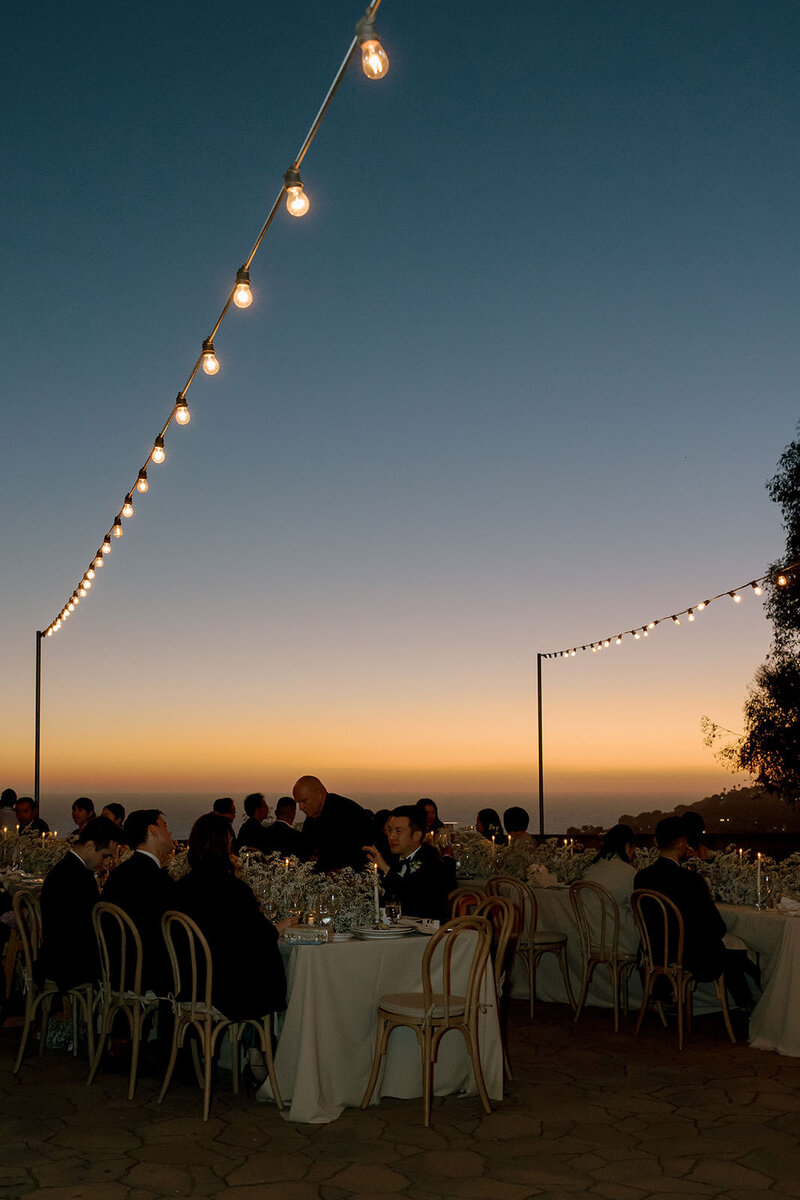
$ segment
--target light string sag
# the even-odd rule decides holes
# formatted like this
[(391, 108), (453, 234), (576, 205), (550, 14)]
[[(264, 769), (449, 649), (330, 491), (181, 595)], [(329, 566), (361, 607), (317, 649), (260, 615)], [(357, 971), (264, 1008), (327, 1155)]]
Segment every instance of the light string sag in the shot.
[(626, 636), (638, 641), (649, 636), (656, 627), (667, 622), (679, 627), (684, 616), (689, 624), (695, 621), (697, 615), (705, 611), (712, 602), (728, 597), (737, 604), (742, 601), (742, 594), (749, 588), (756, 597), (763, 593), (763, 584), (769, 581), (778, 587), (788, 587), (790, 574), (800, 569), (800, 560), (778, 570), (767, 574), (732, 589), (727, 589), (688, 608), (659, 617), (618, 634), (566, 649), (548, 652), (541, 652), (539, 658), (572, 658), (583, 652), (589, 651), (596, 653), (613, 645), (621, 645)]
[(124, 501), (80, 581), (56, 616), (44, 630), (37, 633), (37, 639), (54, 636), (88, 594), (115, 541), (124, 537), (124, 523), (134, 515), (133, 495), (145, 495), (149, 489), (148, 469), (151, 463), (161, 465), (166, 459), (165, 436), (173, 420), (182, 427), (190, 422), (190, 414), (186, 396), (200, 368), (211, 377), (220, 371), (214, 341), (231, 307), (248, 308), (252, 302), (250, 267), (284, 198), (287, 210), (293, 217), (302, 217), (310, 209), (310, 201), (300, 177), (300, 168), (356, 50), (360, 48), (363, 73), (370, 79), (382, 79), (389, 70), (389, 60), (374, 27), (374, 17), (382, 0), (372, 0), (355, 28), (355, 35), (296, 156), (284, 175), (282, 185), (253, 246), (241, 267), (236, 272), (234, 284), (210, 334), (202, 340), (202, 349), (187, 380), (178, 393), (173, 406), (132, 486), (124, 494)]

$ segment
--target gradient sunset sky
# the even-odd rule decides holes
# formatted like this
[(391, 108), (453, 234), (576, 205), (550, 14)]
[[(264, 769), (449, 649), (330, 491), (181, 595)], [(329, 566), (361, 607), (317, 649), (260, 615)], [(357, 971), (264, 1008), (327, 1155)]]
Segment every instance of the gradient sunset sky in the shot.
[[(215, 343), (222, 370), (190, 387), (191, 424), (168, 429), (166, 454), (88, 598), (43, 650), (42, 797), (71, 790), (98, 797), (135, 792), (282, 793), (307, 770), (363, 802), (384, 791), (455, 797), (536, 792), (536, 654), (619, 633), (753, 579), (783, 550), (779, 516), (763, 486), (797, 425), (800, 96), (797, 67), (800, 8), (793, 0), (578, 0), (508, 6), (384, 0), (376, 23), (392, 64), (386, 80), (367, 82), (355, 60), (301, 169), (312, 210), (300, 221), (280, 211), (252, 267), (253, 307), (229, 314)], [(339, 0), (111, 5), (78, 0), (68, 5), (14, 5), (5, 16), (2, 89), (3, 371), (2, 786), (32, 789), (35, 631), (54, 619), (96, 552), (190, 371), (346, 50), (362, 8)], [(692, 625), (658, 627), (647, 641), (544, 665), (547, 803), (589, 821), (602, 810), (650, 807), (663, 795), (694, 799), (733, 782), (702, 743), (702, 714), (738, 731), (745, 687), (770, 644), (760, 603), (749, 590), (740, 606), (719, 600)]]

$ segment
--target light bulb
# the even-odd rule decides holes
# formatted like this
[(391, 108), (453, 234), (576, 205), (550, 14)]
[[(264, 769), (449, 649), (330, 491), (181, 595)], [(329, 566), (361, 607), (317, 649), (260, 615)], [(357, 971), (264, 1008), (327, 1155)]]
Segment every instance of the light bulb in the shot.
[(184, 395), (179, 394), (176, 400), (175, 419), (177, 423), (183, 426), (189, 423), (190, 419), (190, 414), (186, 400)]
[(647, 628), (643, 627), (642, 630), (642, 636), (646, 638), (650, 635), (649, 634)]
[(387, 74), (389, 67), (389, 58), (377, 37), (363, 42), (361, 47), (362, 55), (362, 68), (366, 77), (370, 79), (379, 79)]
[(82, 586), (87, 592), (92, 586), (92, 582), (88, 579), (85, 576), (82, 582)]
[(74, 603), (71, 599), (67, 606), (67, 609), (69, 613), (73, 612), (75, 607)]
[(165, 453), (163, 437), (160, 436), (155, 439), (154, 448), (150, 459), (156, 464), (160, 464), (164, 462), (166, 457)]
[(617, 645), (621, 645), (622, 643), (622, 636), (620, 635), (619, 634), (615, 640), (615, 644)]
[(212, 376), (218, 373), (220, 365), (215, 353), (213, 341), (210, 337), (203, 341), (202, 354), (202, 363), (203, 371), (208, 375)]
[(788, 578), (784, 573), (779, 573), (776, 579), (776, 584), (780, 587), (786, 587), (788, 584)]
[(122, 524), (119, 518), (116, 518), (112, 530), (113, 536), (118, 539), (123, 536), (123, 531)]
[(106, 534), (101, 550), (102, 554), (106, 557), (112, 550), (110, 536)]
[(576, 656), (576, 650), (574, 649), (573, 648), (570, 652), (570, 656), (572, 657)]
[(632, 631), (634, 639), (639, 641), (641, 636), (638, 630), (636, 632)]
[(284, 178), (286, 186), (286, 207), (288, 212), (295, 217), (302, 217), (308, 212), (310, 205), (309, 199), (304, 190), (297, 167), (291, 167), (286, 171)]
[(690, 609), (687, 614), (687, 618), (689, 622), (694, 622), (695, 620), (695, 616), (694, 612)]
[(80, 598), (84, 598), (86, 595), (86, 591), (82, 583), (78, 589), (78, 594)]
[(47, 631), (46, 634), (47, 637), (52, 637), (53, 635), (53, 630), (51, 626)]
[(126, 518), (130, 518), (134, 512), (134, 508), (131, 494), (127, 494), (121, 511), (123, 516)]
[(649, 621), (647, 628), (651, 630), (656, 626), (657, 622), (653, 621), (651, 621), (650, 623)]
[(675, 625), (680, 625), (681, 623), (679, 617), (675, 615), (672, 615), (672, 620)]
[(140, 494), (144, 494), (149, 490), (149, 486), (146, 469), (139, 470), (136, 487)]
[(101, 551), (98, 551), (97, 557), (96, 555), (93, 565), (95, 569), (99, 569), (103, 567), (104, 563), (103, 558)]
[(253, 298), (250, 283), (249, 271), (243, 266), (237, 271), (236, 280), (236, 285), (233, 294), (233, 301), (236, 306), (243, 309), (250, 306)]
[(707, 606), (707, 602), (700, 602), (696, 607), (698, 612), (702, 612)]
[(751, 585), (753, 591), (756, 596), (760, 596), (763, 591), (760, 582), (754, 581)]
[(742, 598), (738, 592), (732, 591), (729, 594), (734, 602), (735, 603), (740, 603)]
[(389, 59), (377, 36), (374, 26), (374, 19), (366, 14), (356, 25), (356, 34), (362, 51), (362, 69), (367, 79), (380, 79), (387, 74), (389, 67)]
[(604, 648), (606, 648), (610, 647), (610, 640), (606, 638), (603, 643)]
[(92, 580), (94, 579), (96, 574), (93, 566), (90, 566), (86, 573), (86, 578)]

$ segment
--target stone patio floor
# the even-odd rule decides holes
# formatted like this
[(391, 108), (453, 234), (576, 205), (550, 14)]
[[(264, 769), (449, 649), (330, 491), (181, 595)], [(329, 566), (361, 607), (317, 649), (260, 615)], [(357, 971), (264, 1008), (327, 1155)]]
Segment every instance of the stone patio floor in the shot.
[(18, 1080), (10, 1073), (19, 1030), (0, 1032), (0, 1200), (36, 1195), (37, 1200), (153, 1200), (157, 1197), (219, 1197), (229, 1200), (331, 1200), (401, 1196), (416, 1200), (455, 1196), (468, 1200), (559, 1200), (583, 1196), (617, 1200), (667, 1200), (703, 1197), (715, 1200), (749, 1200), (761, 1193), (800, 1198), (800, 1061), (728, 1043), (718, 1017), (699, 1018), (679, 1056), (673, 1029), (663, 1030), (654, 1017), (635, 1041), (632, 1020), (615, 1036), (609, 1012), (589, 1009), (575, 1026), (566, 1007), (540, 1004), (535, 1023), (529, 1024), (524, 1003), (513, 1004), (509, 1036), (515, 1077), (502, 1104), (487, 1118), (476, 1099), (437, 1099), (431, 1129), (422, 1127), (420, 1102), (387, 1100), (369, 1111), (348, 1110), (328, 1127), (287, 1124), (273, 1108), (229, 1093), (229, 1076), (221, 1073), (208, 1124), (202, 1123), (200, 1090), (176, 1083), (162, 1106), (156, 1105), (157, 1079), (141, 1078), (135, 1101), (126, 1102), (127, 1076), (100, 1073), (93, 1087), (85, 1086), (85, 1062), (54, 1051), (27, 1059)]

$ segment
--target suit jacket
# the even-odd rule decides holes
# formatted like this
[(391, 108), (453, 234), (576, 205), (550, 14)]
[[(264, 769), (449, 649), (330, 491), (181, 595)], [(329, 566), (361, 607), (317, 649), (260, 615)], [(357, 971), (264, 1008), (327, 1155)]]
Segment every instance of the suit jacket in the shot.
[(237, 839), (237, 851), (243, 849), (254, 849), (266, 853), (270, 853), (265, 848), (265, 837), (266, 829), (264, 825), (253, 817), (248, 817), (241, 825)]
[(426, 844), (422, 844), (411, 859), (395, 863), (384, 876), (383, 884), (386, 897), (399, 901), (404, 915), (441, 920), (446, 920), (448, 915), (448, 896), (454, 885), (454, 864), (441, 858), (434, 848)]
[(702, 878), (670, 859), (660, 857), (656, 862), (636, 873), (634, 884), (636, 889), (648, 889), (661, 893), (673, 901), (683, 916), (685, 929), (684, 965), (699, 981), (715, 979), (724, 968), (725, 947), (722, 940), (726, 930), (725, 922), (716, 907), (706, 884)]
[(294, 856), (301, 857), (303, 852), (303, 836), (300, 830), (295, 829), (282, 820), (275, 820), (273, 823), (263, 828), (264, 839), (265, 843), (264, 850), (265, 854), (279, 853), (283, 856)]
[(213, 965), (212, 1001), (231, 1020), (261, 1017), (267, 1013), (285, 1008), (285, 973), (278, 945), (277, 929), (263, 916), (251, 888), (233, 874), (219, 869), (195, 868), (176, 882), (176, 907), (197, 922), (208, 941)]
[(60, 861), (52, 867), (45, 878), (40, 897), (42, 920), (42, 940), (37, 965), (37, 978), (54, 980), (63, 991), (83, 983), (96, 981), (99, 974), (99, 958), (92, 922), (92, 911), (99, 898), (97, 883), (94, 875), (74, 852), (68, 851)]
[(145, 991), (150, 989), (160, 995), (166, 995), (172, 988), (172, 973), (161, 928), (161, 918), (166, 910), (175, 907), (176, 883), (148, 854), (135, 852), (111, 872), (103, 890), (102, 899), (123, 909), (136, 926), (142, 940), (143, 956), (142, 987)]
[(318, 870), (325, 871), (349, 866), (359, 871), (366, 863), (366, 856), (361, 847), (371, 843), (372, 831), (372, 822), (366, 811), (351, 799), (329, 792), (320, 815), (314, 818), (307, 817), (302, 828), (301, 856), (307, 859), (316, 854)]

